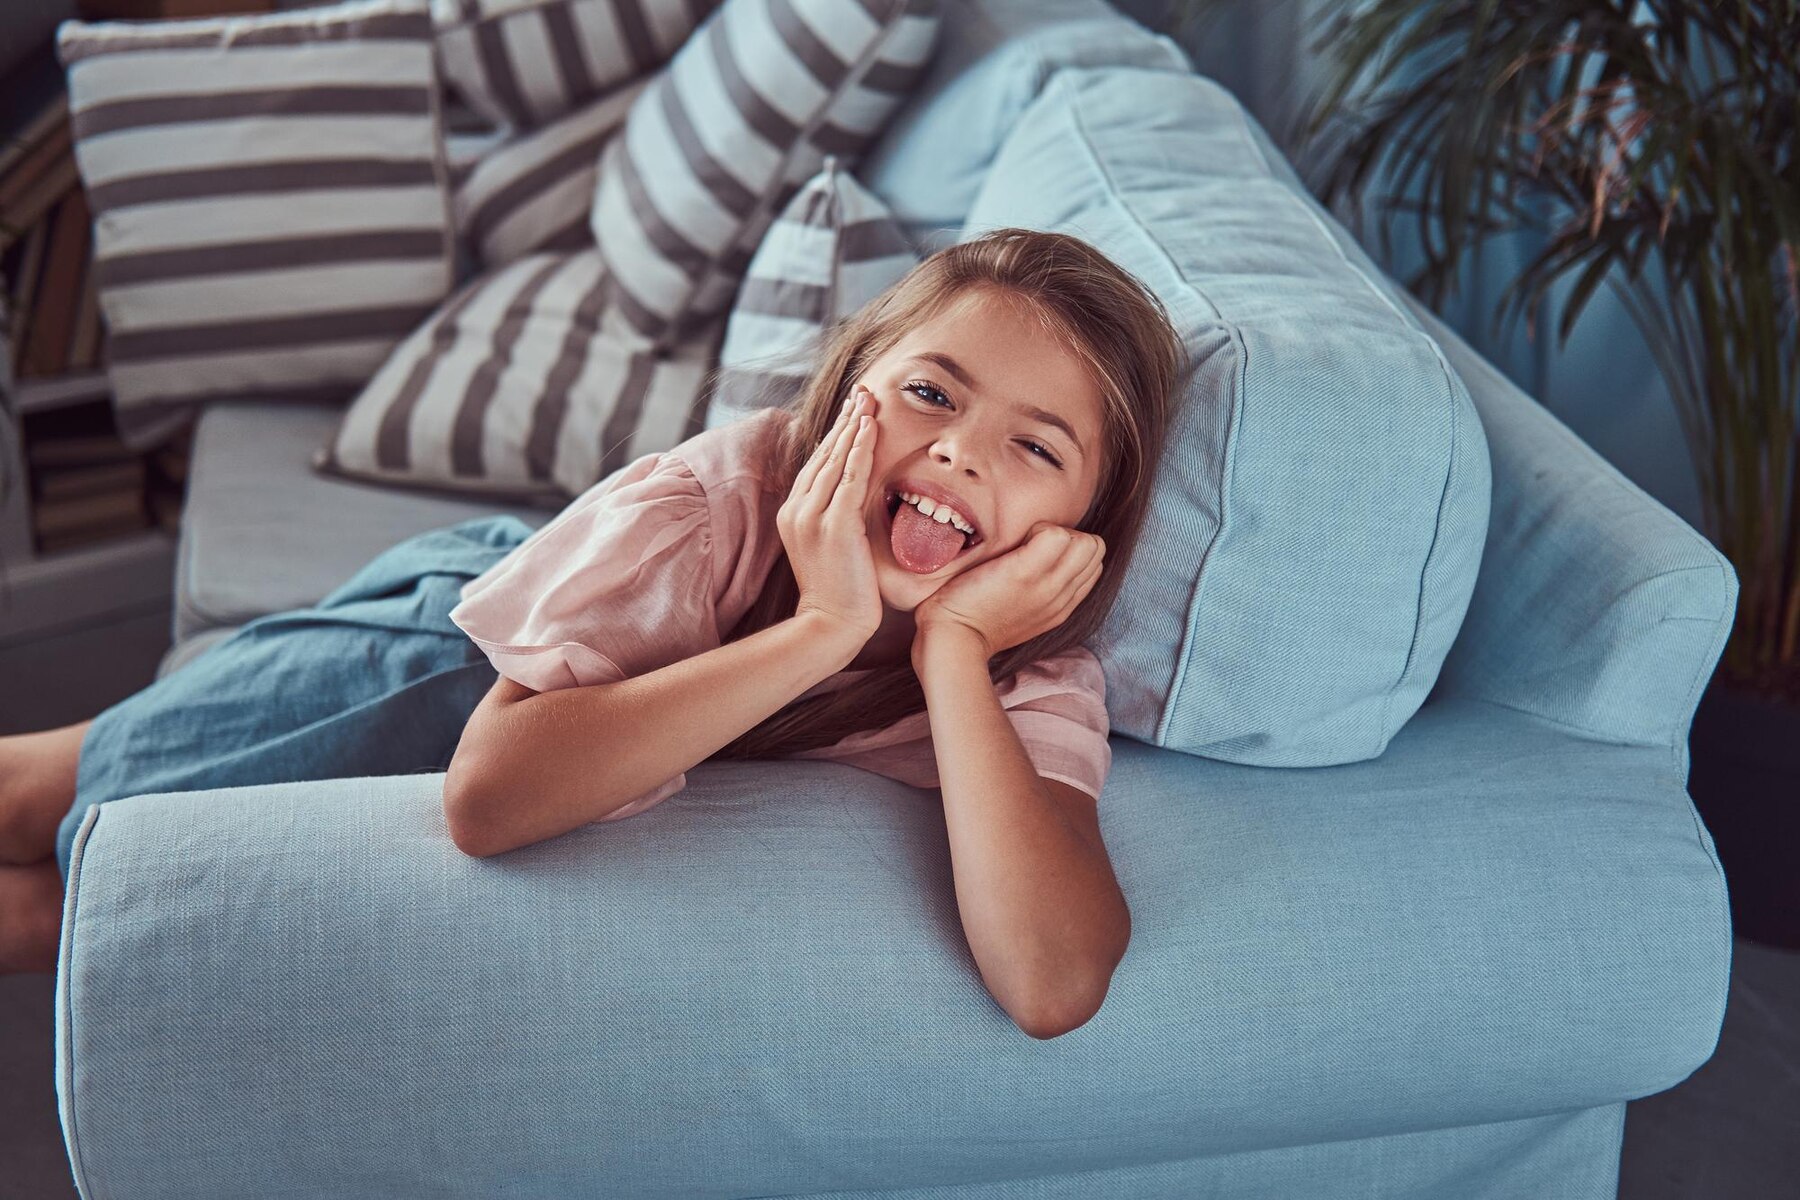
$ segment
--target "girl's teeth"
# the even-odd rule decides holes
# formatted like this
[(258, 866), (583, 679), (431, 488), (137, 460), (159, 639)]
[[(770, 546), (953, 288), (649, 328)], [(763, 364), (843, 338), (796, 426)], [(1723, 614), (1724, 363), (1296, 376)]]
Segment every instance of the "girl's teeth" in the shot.
[(956, 524), (948, 506), (939, 506), (929, 498), (921, 497), (914, 499), (908, 499), (904, 494), (902, 498), (904, 502), (913, 504), (922, 514), (944, 524)]

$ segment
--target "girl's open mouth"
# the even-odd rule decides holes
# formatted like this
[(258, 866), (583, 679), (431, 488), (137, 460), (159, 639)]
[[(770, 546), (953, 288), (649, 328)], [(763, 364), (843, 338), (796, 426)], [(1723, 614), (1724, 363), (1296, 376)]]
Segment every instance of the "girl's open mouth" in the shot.
[[(883, 542), (889, 546), (891, 557), (892, 549), (893, 522), (901, 504), (905, 503), (897, 491), (889, 490), (885, 495), (881, 532)], [(982, 543), (981, 534), (965, 535), (964, 545), (951, 559), (950, 564), (958, 561)]]

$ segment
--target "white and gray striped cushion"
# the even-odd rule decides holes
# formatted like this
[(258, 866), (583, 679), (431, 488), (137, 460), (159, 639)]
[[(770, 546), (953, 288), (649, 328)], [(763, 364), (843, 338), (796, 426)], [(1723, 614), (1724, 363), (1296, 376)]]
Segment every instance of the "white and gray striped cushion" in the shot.
[(210, 398), (346, 402), (454, 286), (456, 262), (443, 154), (432, 26), (425, 0), (352, 0), (327, 8), (183, 21), (61, 22), (55, 45), (67, 73), (76, 159), (94, 217), (94, 268), (106, 329), (106, 357), (120, 435), (135, 449), (149, 448), (190, 422)]
[(430, 320), (402, 343), (351, 405), (330, 442), (315, 454), (312, 466), (323, 474), (492, 498), (500, 502), (558, 507), (638, 456), (668, 449), (702, 431), (709, 384), (724, 326), (722, 319), (667, 356), (649, 351), (637, 340), (604, 333), (605, 271), (596, 248), (537, 254), (477, 276), (457, 291)]
[(574, 110), (630, 81), (649, 75), (667, 61), (718, 4), (720, 0), (432, 0), (444, 81), (473, 109), (495, 125), (513, 131), (529, 130)]
[(482, 155), (461, 179), (452, 196), (457, 230), (483, 267), (499, 266), (541, 250), (585, 248), (594, 244), (589, 221), (601, 148), (622, 126), (629, 108), (652, 77), (644, 76), (536, 130), (515, 136)]
[(688, 329), (727, 311), (758, 244), (777, 213), (831, 152), (849, 164), (873, 140), (921, 77), (933, 50), (940, 19), (936, 0), (727, 0), (638, 96), (622, 132), (603, 149), (592, 216), (595, 239), (615, 280), (617, 316), (656, 347), (677, 344)]
[(761, 408), (787, 404), (809, 376), (826, 331), (889, 289), (921, 261), (886, 204), (858, 182), (834, 155), (827, 155), (824, 168), (801, 188), (766, 233), (732, 305), (720, 354), (720, 376), (705, 417), (709, 429), (749, 416)]
[(461, 133), (446, 129), (445, 140), (448, 175), (452, 192), (460, 190), (485, 158), (503, 148), (508, 140), (504, 131), (497, 130), (469, 133)]

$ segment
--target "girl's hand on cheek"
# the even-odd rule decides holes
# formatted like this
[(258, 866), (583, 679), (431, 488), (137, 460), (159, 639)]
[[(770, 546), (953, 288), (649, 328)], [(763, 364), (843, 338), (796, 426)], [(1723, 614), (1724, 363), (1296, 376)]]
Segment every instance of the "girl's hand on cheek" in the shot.
[[(777, 513), (777, 526), (800, 590), (797, 613), (820, 613), (843, 627), (860, 649), (880, 628), (883, 610), (865, 515), (876, 440), (875, 399), (866, 388), (856, 387), (833, 427), (797, 474), (789, 496)], [(867, 422), (859, 425), (859, 418), (867, 413)]]
[(1092, 589), (1101, 574), (1105, 547), (1101, 537), (1048, 522), (1037, 522), (1019, 547), (953, 577), (914, 609), (915, 649), (934, 631), (964, 629), (979, 635), (989, 658), (1061, 625)]

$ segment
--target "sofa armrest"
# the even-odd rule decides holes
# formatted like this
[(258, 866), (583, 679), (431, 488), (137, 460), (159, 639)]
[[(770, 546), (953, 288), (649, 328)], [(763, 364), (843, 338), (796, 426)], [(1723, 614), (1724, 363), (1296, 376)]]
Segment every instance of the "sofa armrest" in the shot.
[(1488, 437), (1494, 489), (1483, 559), (1468, 613), (1440, 674), (1438, 693), (1475, 697), (1543, 717), (1602, 741), (1674, 747), (1685, 768), (1686, 733), (1731, 631), (1740, 583), (1731, 562), (1696, 530), (1626, 477), (1409, 295), (1408, 306), (1438, 341), (1471, 392)]
[(207, 1200), (253, 1196), (875, 1195), (1538, 1117), (1619, 1102), (1673, 1086), (1713, 1052), (1724, 1011), (1731, 947), (1724, 883), (1710, 843), (1661, 748), (1596, 743), (1521, 712), (1460, 698), (1424, 706), (1376, 761), (1288, 771), (1228, 764), (1120, 738), (1101, 808), (1103, 836), (1133, 913), (1133, 940), (1098, 1015), (1070, 1035), (1042, 1042), (1024, 1035), (984, 989), (959, 922), (944, 810), (936, 794), (834, 762), (704, 762), (684, 791), (651, 810), (486, 859), (456, 851), (443, 822), (440, 773), (131, 796), (87, 809), (73, 847), (58, 984), (56, 1081), (71, 1162), (84, 1195)]

